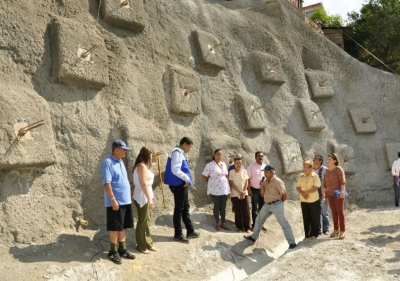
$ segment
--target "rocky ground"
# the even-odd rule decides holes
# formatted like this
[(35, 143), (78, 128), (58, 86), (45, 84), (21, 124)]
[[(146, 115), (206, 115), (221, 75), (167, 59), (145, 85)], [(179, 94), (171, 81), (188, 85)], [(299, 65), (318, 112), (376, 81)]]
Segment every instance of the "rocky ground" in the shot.
[[(400, 234), (398, 218), (400, 210), (392, 208), (359, 209), (348, 214), (347, 219), (348, 230), (345, 240), (332, 239), (322, 235), (316, 241), (300, 242), (295, 250), (288, 250), (281, 230), (273, 217), (266, 222), (267, 233), (262, 233), (257, 243), (253, 244), (242, 238), (243, 234), (239, 234), (234, 231), (232, 212), (228, 212), (229, 224), (232, 228), (231, 232), (221, 231), (217, 233), (213, 228), (213, 220), (208, 209), (197, 209), (193, 211), (192, 218), (201, 233), (200, 239), (192, 240), (189, 245), (181, 244), (173, 241), (171, 236), (173, 232), (171, 214), (168, 212), (158, 217), (153, 226), (153, 237), (159, 252), (148, 255), (139, 254), (136, 250), (137, 258), (133, 261), (124, 260), (122, 265), (116, 266), (108, 260), (106, 254), (109, 246), (105, 225), (94, 225), (95, 221), (89, 221), (89, 228), (60, 232), (57, 240), (52, 243), (44, 245), (27, 245), (16, 244), (10, 247), (2, 246), (0, 250), (1, 256), (2, 280), (186, 280), (189, 275), (192, 280), (332, 280), (388, 280), (397, 279), (400, 274)], [(298, 241), (302, 241), (301, 216), (298, 203), (290, 201), (286, 203), (286, 213)], [(134, 234), (132, 230), (128, 232), (128, 247), (134, 250)]]

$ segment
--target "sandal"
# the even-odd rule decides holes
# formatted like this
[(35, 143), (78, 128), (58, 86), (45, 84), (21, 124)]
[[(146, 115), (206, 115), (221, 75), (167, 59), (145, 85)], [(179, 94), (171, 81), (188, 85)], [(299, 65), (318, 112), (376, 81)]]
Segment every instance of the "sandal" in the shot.
[(339, 231), (337, 230), (333, 230), (335, 231), (331, 233), (333, 234), (330, 235), (331, 238), (338, 237), (339, 235)]
[(143, 254), (151, 254), (151, 251), (147, 250), (143, 251), (139, 251)]
[(345, 232), (343, 231), (342, 233), (342, 230), (339, 234), (339, 237), (338, 238), (342, 240), (345, 238)]

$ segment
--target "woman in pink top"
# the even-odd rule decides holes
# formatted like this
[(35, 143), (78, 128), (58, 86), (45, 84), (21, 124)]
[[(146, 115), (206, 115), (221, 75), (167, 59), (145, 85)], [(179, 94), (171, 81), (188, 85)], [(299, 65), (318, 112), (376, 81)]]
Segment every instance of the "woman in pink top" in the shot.
[[(343, 170), (340, 166), (338, 156), (334, 153), (328, 155), (327, 159), (328, 167), (324, 179), (324, 188), (323, 193), (325, 197), (326, 195), (331, 209), (334, 225), (334, 232), (329, 236), (334, 237), (339, 237), (339, 239), (345, 239), (345, 218), (344, 211), (345, 189), (345, 174)], [(336, 199), (334, 192), (336, 190), (340, 190), (340, 197)]]
[[(230, 186), (227, 178), (228, 172), (226, 165), (222, 160), (222, 153), (221, 149), (214, 150), (213, 161), (206, 165), (204, 170), (202, 174), (202, 179), (209, 184), (207, 184), (207, 195), (211, 195), (212, 200), (214, 204), (213, 213), (216, 221), (216, 225), (215, 227), (217, 231), (222, 227), (223, 229), (230, 230), (226, 224), (225, 220), (226, 210), (226, 204), (228, 196), (231, 192)], [(221, 223), (220, 225), (219, 218), (221, 215)]]

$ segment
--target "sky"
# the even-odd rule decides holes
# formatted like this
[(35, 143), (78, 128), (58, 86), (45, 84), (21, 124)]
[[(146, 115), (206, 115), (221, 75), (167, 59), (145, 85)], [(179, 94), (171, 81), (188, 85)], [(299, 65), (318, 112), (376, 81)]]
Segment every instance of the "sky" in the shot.
[(303, 7), (314, 4), (322, 2), (324, 7), (328, 14), (329, 15), (340, 14), (345, 21), (347, 20), (347, 13), (350, 12), (354, 11), (359, 12), (363, 3), (364, 5), (367, 1), (365, 0), (304, 0)]

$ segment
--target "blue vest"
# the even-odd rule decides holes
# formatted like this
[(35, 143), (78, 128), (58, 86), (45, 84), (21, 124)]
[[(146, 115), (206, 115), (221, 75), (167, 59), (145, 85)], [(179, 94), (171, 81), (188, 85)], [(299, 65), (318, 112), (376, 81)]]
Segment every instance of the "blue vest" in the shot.
[[(168, 157), (166, 168), (164, 176), (164, 183), (170, 186), (177, 186), (184, 185), (185, 181), (176, 176), (172, 173), (171, 164), (172, 160), (171, 157)], [(186, 159), (182, 161), (181, 171), (186, 174), (189, 178), (190, 179), (189, 186), (193, 186), (192, 180), (189, 167), (188, 161)], [(173, 152), (178, 149), (175, 149), (171, 152)]]

